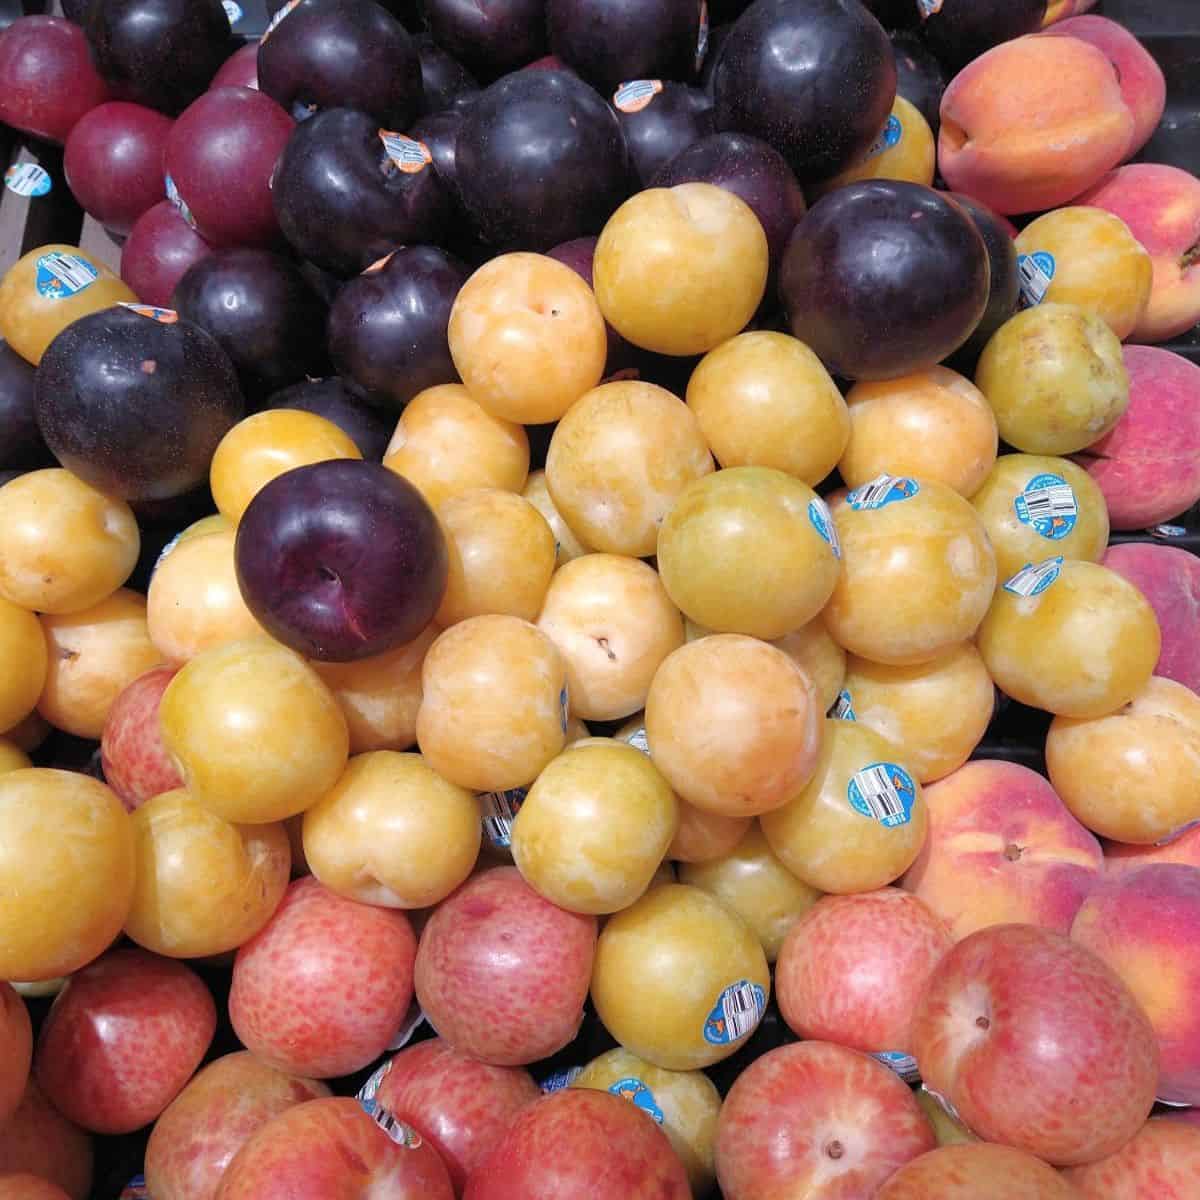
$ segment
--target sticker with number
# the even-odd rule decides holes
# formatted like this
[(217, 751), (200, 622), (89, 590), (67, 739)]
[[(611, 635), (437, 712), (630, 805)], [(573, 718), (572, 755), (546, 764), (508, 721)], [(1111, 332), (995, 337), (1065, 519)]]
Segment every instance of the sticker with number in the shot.
[(877, 821), (886, 828), (895, 828), (909, 823), (916, 797), (916, 786), (913, 779), (905, 769), (892, 762), (877, 762), (860, 769), (851, 778), (847, 787), (847, 797), (851, 807), (863, 815)]
[(1019, 254), (1018, 259), (1018, 266), (1021, 308), (1033, 307), (1043, 302), (1055, 274), (1055, 259), (1049, 252), (1037, 251), (1030, 254)]
[(396, 132), (380, 129), (379, 135), (389, 159), (405, 174), (414, 174), (424, 170), (432, 161), (432, 154), (425, 143)]
[(613, 103), (616, 108), (629, 115), (644, 110), (663, 89), (663, 81), (655, 80), (635, 80), (622, 83), (613, 94)]
[(553, 1073), (541, 1082), (540, 1087), (541, 1091), (548, 1094), (562, 1090), (570, 1086), (580, 1074), (582, 1070), (582, 1066), (574, 1066)]
[(756, 983), (746, 980), (742, 980), (725, 988), (720, 994), (704, 1025), (703, 1035), (706, 1042), (717, 1045), (729, 1044), (748, 1036), (757, 1026), (763, 1015), (766, 1005), (766, 997), (764, 989)]
[(526, 789), (517, 788), (504, 791), (483, 793), (479, 794), (477, 798), (481, 808), (483, 832), (494, 847), (508, 849), (511, 845), (512, 824), (527, 795)]
[(222, 0), (222, 5), (228, 20), (231, 27), (236, 26), (242, 18), (244, 14), (241, 6), (233, 0)]
[(857, 510), (869, 510), (880, 509), (891, 503), (907, 500), (920, 492), (918, 481), (908, 477), (895, 477), (884, 473), (875, 479), (852, 490), (847, 497), (847, 502), (850, 507)]
[(127, 309), (137, 314), (162, 324), (175, 324), (180, 319), (176, 310), (131, 302), (120, 302), (119, 306)]
[(1019, 521), (1035, 530), (1040, 536), (1052, 540), (1064, 539), (1076, 526), (1078, 515), (1077, 499), (1071, 485), (1061, 476), (1051, 473), (1039, 473), (1032, 478), (1014, 501), (1014, 510)]
[(614, 1095), (627, 1100), (649, 1115), (660, 1125), (664, 1122), (664, 1113), (657, 1103), (652, 1091), (643, 1081), (634, 1077), (629, 1077), (617, 1081), (609, 1086), (608, 1091)]
[(914, 1083), (919, 1080), (920, 1076), (916, 1060), (913, 1056), (894, 1051), (887, 1051), (872, 1054), (871, 1056), (890, 1069), (907, 1083)]
[(1064, 560), (1062, 556), (1056, 556), (1035, 564), (1027, 564), (1003, 584), (1004, 590), (1019, 597), (1026, 598), (1040, 595), (1056, 581), (1060, 574)]
[(99, 278), (99, 273), (91, 263), (77, 255), (60, 252), (52, 252), (36, 259), (35, 276), (35, 288), (40, 295), (51, 300), (65, 299), (83, 291)]
[(832, 719), (851, 721), (856, 721), (856, 714), (853, 705), (852, 695), (848, 690), (844, 689), (839, 692), (837, 699), (827, 714)]
[(49, 172), (36, 163), (27, 162), (13, 165), (7, 168), (4, 178), (6, 189), (21, 197), (41, 197), (52, 191), (52, 180)]
[(889, 115), (886, 125), (866, 155), (866, 160), (875, 157), (899, 144), (903, 134), (903, 127), (901, 121), (894, 115)]
[(839, 536), (830, 510), (826, 502), (822, 498), (818, 497), (810, 501), (808, 507), (808, 514), (811, 523), (823, 540), (829, 544), (835, 556), (840, 559), (842, 551)]
[(287, 2), (277, 11), (268, 24), (261, 38), (261, 42), (266, 42), (271, 35), (279, 25), (299, 4), (301, 0), (287, 0)]

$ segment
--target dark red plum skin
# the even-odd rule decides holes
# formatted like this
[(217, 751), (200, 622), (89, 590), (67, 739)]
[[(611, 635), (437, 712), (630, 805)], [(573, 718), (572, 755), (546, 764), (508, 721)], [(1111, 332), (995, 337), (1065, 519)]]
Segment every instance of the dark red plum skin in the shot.
[(329, 350), (339, 373), (353, 382), (371, 403), (399, 411), (422, 389), (459, 380), (449, 349), (447, 331), (451, 309), (470, 269), (442, 249), (429, 246), (410, 246), (396, 250), (378, 270), (371, 270), (348, 282), (340, 291), (328, 315)]
[(677, 155), (691, 145), (713, 133), (714, 125), (711, 104), (704, 91), (668, 80), (644, 108), (630, 112), (615, 108), (618, 121), (624, 134), (636, 180), (640, 187), (646, 187), (658, 172)]
[(0, 341), (0, 470), (27, 469), (51, 464), (53, 460), (39, 432), (36, 415), (35, 369), (4, 342)]
[(169, 308), (175, 287), (190, 266), (212, 252), (212, 248), (179, 214), (169, 201), (163, 200), (145, 213), (135, 224), (122, 249), (120, 275), (143, 303)]
[(999, 43), (1038, 30), (1045, 16), (1048, 0), (944, 0), (940, 10), (921, 21), (921, 35), (926, 44), (948, 71), (955, 73), (973, 59)]
[(542, 56), (546, 52), (545, 0), (423, 0), (422, 6), (426, 23), (436, 43), (462, 63), (481, 80), (492, 81)]
[(970, 217), (943, 194), (914, 183), (874, 180), (847, 185), (824, 196), (797, 225), (786, 248), (780, 271), (780, 291), (793, 335), (811, 347), (833, 374), (848, 379), (886, 379), (933, 366), (958, 349), (972, 333), (986, 309), (989, 290), (989, 267), (985, 242)]
[(271, 635), (307, 657), (325, 661), (352, 661), (381, 653), (413, 639), (432, 619), (445, 592), (448, 554), (438, 520), (415, 487), (380, 464), (356, 460), (333, 460), (293, 469), (271, 481), (252, 499), (239, 525), (235, 547), (237, 578), (246, 604)]
[(829, 178), (864, 156), (884, 128), (895, 98), (896, 74), (892, 47), (881, 25), (855, 0), (758, 0), (737, 22), (722, 47), (714, 81), (717, 129), (748, 133), (763, 139), (784, 155), (803, 184)]
[(174, 116), (205, 91), (217, 71), (238, 46), (220, 0), (93, 0), (87, 12), (85, 27), (99, 73), (108, 81), (119, 98), (141, 103)]
[(278, 163), (273, 186), (274, 203), (284, 237), (298, 253), (328, 272), (344, 277), (355, 275), (403, 243), (437, 244), (453, 212), (452, 196), (431, 164), (413, 173), (403, 172), (388, 156), (375, 119), (354, 109), (327, 109), (298, 125)]
[(415, 42), (401, 22), (373, 0), (304, 0), (260, 43), (258, 65), (259, 87), (299, 121), (316, 109), (353, 108), (369, 113), (380, 126), (402, 132), (424, 108), (421, 68)]
[(313, 413), (334, 423), (354, 441), (366, 461), (382, 461), (395, 424), (359, 398), (342, 379), (333, 376), (321, 379), (307, 379), (274, 393), (269, 399), (266, 407), (293, 409)]
[(428, 33), (417, 34), (414, 40), (418, 52), (424, 95), (424, 112), (435, 113), (448, 108), (460, 98), (477, 94), (481, 90), (478, 82), (466, 67), (445, 50), (437, 45)]
[(694, 73), (700, 34), (700, 6), (697, 0), (546, 0), (546, 19), (551, 52), (604, 94), (609, 94), (621, 82), (641, 79), (690, 80)]
[(213, 453), (222, 436), (244, 415), (244, 403), (231, 362), (215, 340), (201, 328), (182, 318), (167, 324), (118, 305), (86, 316), (68, 326), (47, 348), (37, 372), (37, 414), (41, 434), (59, 462), (92, 486), (128, 500), (166, 500), (205, 483)]
[(891, 36), (897, 71), (897, 93), (916, 107), (925, 119), (936, 139), (940, 126), (940, 103), (948, 81), (945, 72), (935, 56), (930, 52), (915, 33), (901, 30)]
[(325, 365), (323, 337), (327, 307), (290, 260), (267, 250), (242, 248), (216, 251), (189, 268), (174, 291), (173, 306), (183, 317), (200, 326), (218, 341), (246, 383), (253, 381), (273, 391), (311, 374), (321, 374)]
[(576, 237), (599, 233), (610, 215), (629, 193), (632, 181), (625, 139), (612, 109), (602, 97), (572, 73), (551, 70), (519, 71), (493, 84), (468, 109), (456, 143), (457, 178), (463, 203), (481, 239), (498, 249), (540, 251)]

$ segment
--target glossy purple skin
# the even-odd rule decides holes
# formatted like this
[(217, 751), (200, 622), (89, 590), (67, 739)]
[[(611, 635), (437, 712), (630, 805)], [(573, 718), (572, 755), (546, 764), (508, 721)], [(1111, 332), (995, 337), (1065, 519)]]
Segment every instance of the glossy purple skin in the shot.
[(975, 330), (962, 349), (963, 361), (977, 359), (989, 339), (1017, 311), (1020, 287), (1017, 251), (1007, 222), (976, 199), (957, 193), (948, 193), (949, 197), (967, 212), (981, 235), (988, 253), (990, 282), (987, 307)]
[(763, 139), (784, 155), (802, 183), (831, 177), (863, 156), (883, 130), (895, 99), (896, 77), (892, 48), (882, 27), (856, 0), (808, 0), (802, 5), (790, 0), (758, 0), (737, 22), (721, 51), (714, 82), (717, 129), (748, 133)]
[(120, 97), (175, 115), (183, 110), (206, 89), (215, 74), (237, 45), (220, 0), (92, 0), (84, 26), (98, 70)]
[(470, 272), (465, 265), (438, 247), (411, 246), (398, 249), (380, 268), (360, 275), (343, 286), (329, 313), (328, 332), (330, 354), (339, 373), (351, 380), (371, 403), (399, 411), (418, 393), (429, 387), (460, 380), (448, 347), (447, 330), (452, 305)]
[(404, 173), (391, 160), (380, 137), (378, 123), (366, 114), (350, 109), (327, 109), (299, 125), (280, 159), (274, 181), (273, 196), (280, 227), (294, 250), (320, 267), (344, 278), (358, 273), (403, 243), (437, 243), (454, 212), (451, 194), (430, 165), (414, 173)]
[(35, 369), (5, 343), (0, 340), (0, 469), (26, 469), (51, 464), (52, 458), (43, 441), (37, 425), (36, 412)]
[[(595, 251), (598, 239), (592, 235), (563, 243), (546, 251), (547, 255), (568, 266), (584, 279), (589, 287), (593, 287), (593, 268)], [(626, 370), (633, 366), (638, 356), (638, 350), (621, 336), (606, 321), (606, 328), (608, 348), (604, 373), (606, 378), (618, 371)]]
[(640, 111), (627, 112), (615, 107), (618, 121), (624, 134), (638, 185), (644, 188), (666, 164), (691, 145), (713, 133), (714, 126), (711, 102), (704, 91), (679, 83), (667, 81), (660, 92)]
[(456, 149), (458, 136), (464, 119), (464, 111), (455, 107), (424, 115), (409, 131), (409, 136), (424, 143), (431, 153), (434, 169), (457, 201), (458, 194)]
[(180, 495), (204, 483), (217, 443), (243, 415), (244, 405), (233, 366), (214, 338), (183, 318), (169, 325), (120, 306), (90, 314), (68, 326), (47, 348), (37, 372), (37, 416), (42, 436), (61, 464), (95, 487), (128, 500), (161, 500)]
[[(382, 7), (400, 20), (410, 30), (417, 30), (421, 27), (420, 8), (419, 0), (378, 0)], [(266, 0), (265, 8), (268, 15), (273, 16), (288, 0)]]
[(243, 379), (244, 391), (257, 385), (273, 391), (309, 375), (322, 374), (325, 366), (323, 339), (327, 307), (290, 260), (270, 251), (248, 248), (218, 250), (190, 268), (175, 289), (172, 305), (181, 315), (207, 331), (225, 351)]
[(314, 110), (342, 107), (368, 112), (384, 128), (402, 132), (425, 106), (416, 43), (401, 23), (374, 0), (302, 0), (260, 45), (258, 66), (259, 86), (297, 120), (303, 120)]
[(334, 423), (353, 440), (366, 461), (381, 461), (394, 428), (394, 421), (386, 419), (357, 396), (342, 379), (335, 376), (322, 379), (308, 379), (274, 393), (269, 399), (266, 407), (292, 409), (314, 413)]
[(707, 182), (731, 192), (746, 202), (758, 218), (766, 234), (772, 268), (777, 268), (789, 236), (806, 210), (804, 194), (794, 173), (781, 155), (766, 143), (750, 135), (726, 132), (712, 135), (694, 143), (673, 159), (653, 178), (652, 187), (670, 187), (689, 182)]
[(646, 78), (688, 80), (694, 75), (700, 32), (700, 6), (698, 0), (546, 0), (546, 15), (550, 50), (602, 93), (608, 95), (621, 82)]
[(438, 520), (415, 487), (380, 464), (356, 460), (333, 460), (293, 469), (271, 481), (252, 500), (240, 522), (234, 549), (239, 586), (249, 609), (273, 636), (307, 657), (325, 661), (351, 661), (381, 653), (413, 639), (432, 619), (445, 592), (448, 554)]
[(178, 118), (168, 137), (163, 162), (199, 233), (214, 246), (270, 246), (279, 239), (270, 183), (278, 159), (289, 140), (295, 124), (283, 109), (266, 94), (249, 88), (227, 87), (205, 93)]
[(212, 252), (212, 247), (182, 219), (176, 209), (169, 201), (163, 200), (145, 213), (135, 224), (122, 249), (120, 275), (143, 303), (169, 308), (175, 287), (190, 266)]
[(226, 60), (211, 82), (210, 88), (214, 89), (223, 86), (258, 87), (258, 44), (248, 43), (240, 48)]
[(847, 185), (824, 196), (800, 221), (789, 240), (780, 269), (780, 290), (793, 335), (811, 347), (833, 374), (849, 379), (886, 379), (936, 365), (961, 346), (975, 329), (986, 308), (989, 289), (988, 256), (981, 234), (963, 210), (932, 189), (908, 182), (872, 180)]
[(727, 23), (710, 27), (706, 53), (698, 77), (698, 86), (704, 89), (710, 98), (714, 98), (715, 84), (714, 86), (715, 74), (721, 51), (733, 29), (733, 23)]
[(415, 36), (424, 91), (424, 108), (426, 113), (436, 113), (449, 108), (459, 98), (477, 94), (481, 89), (477, 80), (458, 60), (436, 44), (427, 32)]
[(930, 49), (952, 75), (973, 59), (999, 43), (1038, 30), (1045, 16), (1048, 0), (944, 0), (940, 10), (921, 22), (921, 36)]
[(576, 76), (559, 70), (519, 71), (492, 85), (468, 110), (457, 140), (457, 177), (464, 206), (482, 240), (499, 249), (543, 250), (573, 238), (599, 232), (611, 214), (630, 192), (632, 177), (624, 137), (611, 106)]
[(481, 80), (491, 81), (538, 58), (546, 52), (545, 0), (423, 0), (422, 6), (427, 25), (436, 43), (461, 62)]
[(942, 66), (914, 32), (900, 31), (891, 35), (897, 71), (897, 93), (916, 107), (925, 119), (936, 139), (940, 126), (940, 103), (948, 81)]

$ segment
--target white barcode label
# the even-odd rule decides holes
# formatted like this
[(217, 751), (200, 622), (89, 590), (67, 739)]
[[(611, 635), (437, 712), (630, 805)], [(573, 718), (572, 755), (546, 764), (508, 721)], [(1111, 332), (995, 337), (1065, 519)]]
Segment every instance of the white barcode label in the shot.
[(1027, 564), (1003, 584), (1003, 588), (1010, 593), (1025, 598), (1039, 595), (1052, 585), (1061, 572), (1064, 559), (1059, 555), (1035, 564)]
[(270, 36), (278, 26), (300, 2), (300, 0), (288, 0), (275, 14), (267, 25), (259, 42), (266, 42)]
[(1040, 536), (1053, 540), (1059, 540), (1067, 536), (1075, 527), (1079, 513), (1075, 492), (1062, 476), (1050, 473), (1039, 473), (1032, 478), (1020, 494), (1014, 498), (1014, 510), (1019, 521), (1033, 528)]
[(709, 13), (707, 0), (701, 0), (699, 7), (699, 22), (698, 39), (694, 67), (698, 74), (701, 70), (708, 52), (710, 33)]
[(809, 520), (818, 533), (830, 546), (836, 558), (840, 559), (842, 554), (840, 540), (831, 512), (826, 502), (822, 498), (818, 497), (809, 502), (808, 509)]
[(914, 1083), (919, 1080), (920, 1076), (916, 1060), (913, 1056), (893, 1051), (873, 1053), (871, 1056), (898, 1075), (907, 1083)]
[(844, 689), (840, 691), (837, 699), (826, 715), (833, 719), (852, 721), (856, 721), (856, 714), (853, 707), (853, 702), (851, 694), (848, 690)]
[(916, 0), (917, 9), (922, 20), (926, 19), (931, 16), (941, 11), (943, 0)]
[(424, 1142), (419, 1133), (412, 1127), (398, 1118), (388, 1109), (376, 1103), (370, 1115), (373, 1120), (394, 1143), (409, 1149), (419, 1149)]
[(703, 1032), (705, 1040), (711, 1044), (723, 1045), (731, 1043), (749, 1035), (757, 1026), (765, 1010), (766, 998), (764, 989), (759, 985), (747, 980), (742, 980), (725, 988), (720, 994), (706, 1021)]
[(482, 825), (484, 834), (493, 845), (502, 849), (508, 849), (511, 845), (512, 824), (527, 794), (526, 789), (517, 788), (501, 792), (482, 793), (476, 796), (481, 808)]
[(872, 510), (882, 508), (891, 503), (905, 500), (918, 494), (920, 488), (916, 480), (908, 477), (894, 477), (885, 473), (875, 479), (851, 491), (847, 497), (847, 502), (851, 508), (858, 510)]
[(1020, 295), (1020, 308), (1027, 308), (1039, 305), (1044, 299), (1055, 274), (1055, 258), (1047, 252), (1037, 251), (1030, 254), (1022, 254), (1018, 256), (1018, 264)]
[(38, 293), (49, 299), (63, 299), (83, 291), (98, 279), (99, 273), (92, 264), (80, 256), (67, 253), (55, 252), (38, 257), (36, 261), (35, 286)]
[(614, 93), (612, 101), (615, 107), (626, 114), (636, 113), (644, 110), (663, 89), (663, 82), (656, 80), (635, 80), (622, 83)]
[(231, 27), (236, 25), (242, 18), (244, 14), (240, 5), (233, 0), (222, 0), (222, 5), (228, 20)]
[(391, 161), (403, 172), (409, 174), (418, 173), (432, 162), (432, 153), (424, 143), (396, 132), (380, 129), (379, 136)]
[(900, 143), (903, 133), (903, 127), (901, 121), (894, 115), (889, 115), (885, 126), (865, 156), (864, 161), (875, 157)]
[(553, 1073), (541, 1082), (540, 1087), (541, 1091), (547, 1094), (562, 1090), (570, 1086), (582, 1071), (582, 1066), (574, 1066)]
[(37, 163), (27, 162), (13, 165), (7, 168), (4, 178), (6, 187), (16, 195), (24, 197), (40, 197), (50, 192), (52, 188), (52, 180), (50, 174)]
[(890, 829), (909, 823), (916, 796), (916, 785), (908, 772), (895, 763), (880, 762), (866, 766), (855, 773), (848, 782), (847, 795), (850, 804), (855, 810)]
[(644, 726), (637, 729), (627, 740), (629, 744), (649, 757), (650, 751), (647, 734)]
[(359, 1090), (356, 1097), (362, 1106), (370, 1113), (374, 1111), (376, 1096), (383, 1081), (391, 1070), (393, 1060), (389, 1058), (372, 1074)]

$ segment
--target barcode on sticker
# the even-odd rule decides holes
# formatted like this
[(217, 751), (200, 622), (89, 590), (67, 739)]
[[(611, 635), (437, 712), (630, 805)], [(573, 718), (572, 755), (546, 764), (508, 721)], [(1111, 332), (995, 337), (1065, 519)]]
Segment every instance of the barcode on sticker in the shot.
[(387, 1135), (396, 1144), (411, 1149), (419, 1149), (422, 1144), (422, 1139), (415, 1129), (399, 1119), (387, 1109), (382, 1106), (376, 1105), (371, 1115), (372, 1119)]
[(5, 186), (16, 195), (24, 197), (40, 197), (50, 192), (52, 187), (51, 175), (37, 163), (25, 162), (10, 166), (5, 173)]
[(499, 792), (480, 793), (478, 798), (482, 811), (482, 823), (484, 834), (494, 846), (507, 849), (511, 846), (512, 824), (527, 794), (526, 789), (518, 788)]
[(627, 740), (628, 744), (639, 750), (644, 754), (649, 755), (650, 751), (647, 734), (644, 726), (637, 729)]
[(1004, 590), (1020, 597), (1027, 598), (1041, 594), (1057, 579), (1061, 571), (1064, 560), (1062, 556), (1056, 556), (1035, 564), (1027, 564), (1003, 584)]
[(1026, 308), (1038, 305), (1044, 300), (1055, 273), (1055, 260), (1051, 254), (1041, 251), (1030, 254), (1022, 254), (1018, 256), (1018, 264), (1021, 308)]
[(760, 1021), (766, 1006), (766, 994), (761, 986), (748, 980), (742, 980), (723, 989), (708, 1018), (703, 1032), (706, 1041), (712, 1044), (726, 1044), (739, 1040), (752, 1032)]
[(881, 508), (892, 502), (904, 500), (916, 495), (920, 489), (916, 480), (906, 477), (896, 477), (883, 473), (875, 479), (852, 490), (847, 497), (847, 503), (856, 510)]
[(76, 255), (58, 252), (53, 252), (37, 258), (35, 285), (38, 293), (48, 298), (59, 299), (76, 294), (85, 289), (98, 279), (99, 273), (87, 260)]
[(913, 1056), (894, 1051), (887, 1051), (872, 1054), (871, 1056), (894, 1072), (907, 1083), (915, 1083), (921, 1078), (916, 1060)]
[(389, 158), (404, 173), (412, 174), (423, 170), (432, 160), (432, 154), (425, 144), (402, 134), (381, 129), (379, 134)]
[(840, 559), (842, 554), (840, 540), (831, 512), (826, 502), (821, 497), (816, 497), (808, 504), (808, 512), (810, 521), (818, 533), (830, 546), (836, 558)]
[(943, 0), (916, 0), (917, 8), (920, 16), (923, 20), (941, 11)]
[(286, 17), (300, 2), (300, 0), (288, 0), (275, 14), (267, 25), (260, 41), (265, 42), (277, 27)]
[(856, 721), (856, 714), (854, 710), (851, 693), (844, 688), (839, 694), (836, 701), (827, 714), (832, 719), (851, 721)]
[(656, 95), (662, 92), (664, 86), (660, 80), (635, 80), (622, 83), (613, 94), (613, 103), (616, 108), (625, 113), (630, 114), (642, 111), (649, 105)]
[(916, 795), (916, 788), (911, 776), (895, 763), (881, 762), (868, 765), (855, 773), (847, 785), (847, 799), (855, 810), (890, 829), (909, 822)]
[(1019, 520), (1035, 529), (1040, 535), (1057, 541), (1069, 534), (1076, 524), (1078, 509), (1075, 493), (1070, 485), (1059, 475), (1044, 473), (1033, 477), (1022, 492), (1014, 500), (1014, 509)]
[(356, 1097), (359, 1102), (370, 1115), (374, 1113), (376, 1105), (376, 1096), (383, 1081), (391, 1070), (393, 1060), (389, 1058), (372, 1074), (359, 1090)]

